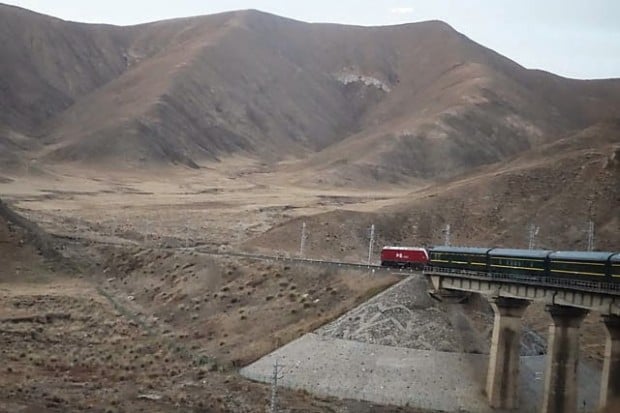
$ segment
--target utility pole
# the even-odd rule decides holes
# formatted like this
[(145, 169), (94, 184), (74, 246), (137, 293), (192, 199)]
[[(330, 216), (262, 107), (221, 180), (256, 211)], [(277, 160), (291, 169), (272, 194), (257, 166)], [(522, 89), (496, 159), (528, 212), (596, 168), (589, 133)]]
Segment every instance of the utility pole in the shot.
[(305, 245), (307, 236), (306, 231), (306, 224), (304, 221), (302, 224), (301, 233), (300, 246), (300, 250), (299, 254), (301, 258), (302, 257), (304, 256)]
[(278, 360), (277, 358), (274, 367), (272, 379), (271, 396), (270, 413), (277, 413), (277, 392), (278, 380), (282, 378), (280, 375), (280, 370), (282, 366), (278, 364)]
[(91, 233), (89, 233), (89, 225), (87, 220), (83, 218), (81, 218), (81, 222), (84, 228), (83, 231), (83, 237), (87, 239), (87, 243), (92, 246), (94, 242), (94, 241), (93, 237)]
[(145, 221), (145, 228), (144, 233), (144, 237), (143, 241), (145, 245), (146, 244), (148, 235), (149, 227), (150, 223), (148, 219), (146, 220)]
[(157, 224), (156, 228), (157, 244), (156, 242), (157, 248), (163, 248), (163, 233), (161, 216), (158, 212), (157, 217)]
[(375, 236), (375, 226), (376, 225), (372, 224), (370, 230), (369, 248), (368, 253), (368, 262), (367, 260), (368, 265), (370, 265), (372, 256), (374, 242)]
[(189, 229), (190, 231), (189, 223), (189, 219), (186, 220), (185, 233), (185, 247), (186, 249), (189, 248)]
[(114, 217), (112, 217), (111, 222), (111, 229), (112, 237), (115, 237), (118, 229), (118, 224), (117, 226), (116, 218)]
[(587, 239), (587, 251), (593, 251), (594, 249), (594, 224), (592, 220), (589, 220), (588, 224)]
[(533, 249), (535, 248), (535, 239), (538, 234), (540, 228), (534, 224), (530, 224), (529, 226), (528, 235), (528, 249), (532, 250)]
[(450, 246), (450, 224), (446, 224), (446, 227), (444, 231), (444, 245), (446, 246)]

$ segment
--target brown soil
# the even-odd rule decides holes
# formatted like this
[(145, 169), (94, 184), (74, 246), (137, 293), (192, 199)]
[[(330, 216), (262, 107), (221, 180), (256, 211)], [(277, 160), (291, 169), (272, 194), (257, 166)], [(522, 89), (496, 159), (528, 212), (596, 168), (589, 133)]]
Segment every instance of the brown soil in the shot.
[[(237, 368), (330, 320), (396, 281), (396, 276), (330, 268), (235, 259), (199, 253), (195, 246), (212, 251), (258, 251), (276, 255), (299, 255), (301, 225), (307, 223), (306, 257), (366, 262), (370, 226), (375, 223), (377, 234), (373, 262), (382, 244), (427, 245), (443, 243), (442, 229), (451, 224), (453, 244), (525, 247), (528, 224), (540, 225), (537, 246), (556, 249), (584, 249), (588, 220), (594, 220), (597, 249), (617, 250), (620, 243), (620, 111), (619, 80), (577, 81), (528, 70), (476, 44), (440, 22), (373, 28), (307, 24), (249, 11), (123, 27), (66, 22), (0, 4), (0, 53), (4, 58), (0, 67), (0, 195), (11, 206), (0, 205), (0, 411), (265, 411), (269, 389), (238, 377)], [(347, 401), (326, 400), (283, 389), (281, 404), (292, 411), (388, 412), (394, 409)], [(594, 358), (601, 358), (602, 329), (594, 314), (583, 325), (583, 350)], [(527, 323), (543, 333), (548, 322), (539, 305), (528, 308)], [(474, 309), (484, 332), (489, 312)]]
[[(598, 201), (598, 245), (614, 245), (614, 209), (617, 204), (614, 142), (602, 138), (581, 147), (588, 133), (561, 142), (569, 146), (554, 156), (532, 155), (434, 187), (422, 187), (417, 191), (394, 189), (361, 193), (356, 190), (315, 189), (292, 186), (284, 175), (266, 171), (250, 161), (238, 159), (220, 163), (218, 169), (168, 170), (165, 176), (155, 173), (106, 173), (68, 168), (46, 168), (41, 175), (15, 175), (1, 187), (15, 209), (38, 223), (37, 227), (4, 207), (1, 225), (3, 319), (21, 319), (2, 322), (3, 364), (14, 371), (29, 370), (27, 374), (13, 377), (0, 398), (8, 410), (28, 406), (32, 409), (91, 410), (90, 405), (103, 409), (136, 410), (155, 407), (172, 412), (178, 406), (226, 411), (261, 411), (266, 404), (268, 388), (242, 380), (235, 370), (307, 331), (311, 331), (397, 280), (391, 276), (318, 267), (225, 258), (177, 248), (199, 245), (210, 250), (258, 250), (272, 254), (297, 255), (301, 222), (306, 222), (308, 238), (304, 255), (360, 262), (366, 260), (368, 227), (377, 224), (378, 245), (400, 243), (419, 245), (434, 240), (419, 235), (460, 214), (480, 244), (486, 246), (498, 230), (540, 213), (547, 225), (557, 218), (523, 204), (522, 191), (564, 207), (564, 220), (575, 221), (582, 215), (573, 186), (566, 191), (554, 186), (563, 175), (568, 185), (576, 179), (595, 193)], [(294, 392), (282, 391), (282, 405), (307, 411), (378, 409), (345, 401), (321, 400)], [(600, 359), (603, 330), (595, 315), (583, 325), (584, 353)], [(548, 321), (541, 309), (533, 305), (525, 322), (544, 334)], [(481, 219), (494, 202), (504, 205), (496, 220)], [(558, 229), (554, 241), (568, 246), (573, 233)], [(57, 368), (62, 372), (63, 381), (37, 380)], [(414, 233), (406, 229), (421, 216), (429, 217)], [(479, 331), (485, 332), (489, 317), (475, 310), (481, 317)], [(453, 236), (459, 241), (465, 226), (455, 226)], [(155, 401), (137, 397), (153, 393), (162, 399)], [(506, 230), (502, 232), (506, 246), (514, 239)], [(76, 345), (88, 335), (92, 346)], [(466, 199), (477, 202), (469, 207), (458, 207)], [(34, 360), (24, 367), (21, 353)], [(162, 360), (150, 363), (158, 353)], [(53, 338), (66, 335), (66, 342)], [(37, 351), (24, 352), (24, 345)]]
[[(0, 333), (2, 374), (0, 380), (0, 411), (173, 411), (246, 412), (263, 411), (268, 404), (268, 387), (244, 380), (236, 372), (237, 368), (258, 358), (282, 344), (320, 325), (395, 282), (398, 278), (388, 275), (377, 277), (363, 272), (332, 270), (317, 271), (306, 267), (215, 258), (194, 252), (183, 253), (158, 248), (109, 246), (72, 240), (53, 240), (36, 226), (3, 205), (0, 216), (0, 249), (2, 260), (0, 276)], [(307, 394), (279, 389), (280, 405), (292, 411), (406, 411), (356, 402), (314, 398)], [(53, 253), (47, 256), (35, 245), (37, 236), (46, 240), (69, 258)]]

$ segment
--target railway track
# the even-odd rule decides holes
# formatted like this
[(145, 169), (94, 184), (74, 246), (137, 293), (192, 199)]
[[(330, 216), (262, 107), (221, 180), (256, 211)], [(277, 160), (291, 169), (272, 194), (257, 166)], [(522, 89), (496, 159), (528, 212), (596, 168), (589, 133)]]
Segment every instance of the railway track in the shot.
[[(400, 275), (404, 277), (414, 274), (422, 274), (422, 271), (405, 268), (384, 267), (376, 264), (360, 263), (341, 261), (316, 259), (275, 255), (255, 254), (239, 252), (221, 251), (210, 249), (201, 244), (193, 247), (171, 247), (159, 246), (155, 248), (167, 250), (194, 252), (205, 255), (227, 257), (232, 257), (255, 260), (277, 262), (344, 268), (361, 269), (379, 273)], [(542, 280), (535, 278), (516, 275), (498, 274), (491, 273), (483, 274), (463, 270), (441, 269), (450, 275), (458, 275), (465, 278), (490, 280), (508, 282), (519, 282), (525, 285), (551, 285), (561, 288), (575, 289), (591, 291), (607, 292), (615, 295), (620, 294), (620, 285), (578, 280), (562, 280), (548, 279)], [(87, 238), (53, 235), (67, 242), (84, 242)], [(137, 243), (129, 242), (127, 244), (88, 240), (99, 245), (111, 245), (115, 246), (126, 245), (141, 245)], [(430, 268), (426, 268), (428, 274)]]
[(320, 265), (335, 267), (340, 267), (360, 269), (367, 269), (373, 271), (389, 272), (404, 275), (417, 274), (421, 272), (403, 268), (397, 268), (385, 267), (375, 264), (369, 264), (341, 261), (323, 260), (297, 257), (275, 256), (269, 255), (232, 252), (225, 252), (201, 249), (199, 246), (194, 248), (182, 248), (179, 250), (191, 250), (201, 254), (219, 256), (224, 256), (241, 258), (259, 260), (279, 262), (285, 262), (301, 264)]
[[(220, 251), (207, 248), (203, 246), (183, 247), (149, 246), (142, 245), (145, 248), (156, 248), (165, 250), (184, 251), (194, 252), (205, 255), (229, 257), (233, 257), (256, 260), (302, 264), (317, 265), (343, 268), (366, 269), (375, 272), (380, 272), (396, 274), (404, 276), (421, 273), (421, 271), (413, 270), (406, 268), (401, 268), (385, 267), (375, 264), (360, 263), (341, 261), (325, 260), (277, 255), (253, 254), (240, 252)], [(117, 247), (122, 246), (136, 246), (141, 244), (138, 242), (113, 242), (98, 240), (94, 240), (82, 237), (53, 234), (55, 238), (60, 239), (65, 242), (81, 243), (88, 242), (92, 244), (113, 246)]]

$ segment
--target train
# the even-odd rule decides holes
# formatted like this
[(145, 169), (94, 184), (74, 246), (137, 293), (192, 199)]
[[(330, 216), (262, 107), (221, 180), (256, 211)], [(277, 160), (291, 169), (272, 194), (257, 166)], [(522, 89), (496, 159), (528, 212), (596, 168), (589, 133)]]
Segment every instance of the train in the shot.
[(563, 251), (498, 248), (487, 248), (436, 246), (428, 249), (416, 247), (401, 247), (385, 246), (381, 252), (381, 265), (389, 267), (408, 267), (418, 269), (425, 267), (467, 271), (471, 272), (500, 274), (517, 276), (582, 279), (590, 281), (596, 280), (600, 281), (620, 283), (620, 252), (578, 251)]
[(381, 250), (381, 266), (394, 267), (421, 269), (428, 263), (429, 259), (428, 251), (424, 248), (418, 247), (409, 247), (387, 246)]

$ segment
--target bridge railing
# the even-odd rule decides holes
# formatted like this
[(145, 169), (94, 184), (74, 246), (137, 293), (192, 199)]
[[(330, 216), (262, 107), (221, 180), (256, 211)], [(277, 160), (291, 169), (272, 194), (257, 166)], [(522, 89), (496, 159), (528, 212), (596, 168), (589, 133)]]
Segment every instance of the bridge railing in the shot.
[(542, 276), (511, 273), (484, 272), (472, 271), (460, 269), (431, 266), (425, 266), (423, 272), (427, 275), (434, 274), (456, 276), (463, 278), (480, 279), (490, 280), (507, 283), (516, 283), (537, 286), (551, 286), (566, 289), (575, 289), (593, 292), (598, 292), (608, 294), (620, 295), (620, 282), (614, 282), (598, 280), (588, 280), (573, 278), (560, 278), (547, 276), (541, 277)]

